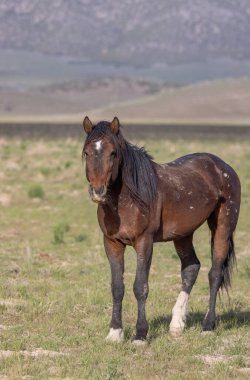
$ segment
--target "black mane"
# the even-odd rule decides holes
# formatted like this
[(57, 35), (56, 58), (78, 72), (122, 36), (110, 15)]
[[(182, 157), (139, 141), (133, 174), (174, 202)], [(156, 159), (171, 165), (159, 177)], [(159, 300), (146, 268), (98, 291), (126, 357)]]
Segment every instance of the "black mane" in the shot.
[(88, 134), (85, 142), (85, 146), (91, 142), (96, 141), (102, 138), (107, 137), (111, 139), (115, 146), (117, 154), (117, 158), (121, 163), (120, 167), (122, 174), (122, 179), (128, 188), (132, 198), (139, 208), (146, 211), (153, 207), (156, 198), (157, 190), (156, 186), (157, 182), (156, 174), (152, 158), (142, 146), (141, 148), (126, 141), (120, 130), (116, 136), (111, 130), (109, 122), (103, 121), (97, 124), (93, 129), (90, 134)]

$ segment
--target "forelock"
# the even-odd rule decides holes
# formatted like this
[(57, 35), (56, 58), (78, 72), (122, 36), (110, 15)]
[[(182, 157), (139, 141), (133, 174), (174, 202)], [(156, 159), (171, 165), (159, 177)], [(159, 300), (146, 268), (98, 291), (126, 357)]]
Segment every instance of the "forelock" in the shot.
[(113, 133), (110, 128), (110, 123), (106, 121), (102, 121), (93, 127), (92, 131), (88, 134), (84, 144), (85, 148), (89, 143), (96, 142), (105, 138), (109, 139), (116, 147), (117, 148), (119, 148), (120, 144), (119, 140), (119, 134), (118, 136)]

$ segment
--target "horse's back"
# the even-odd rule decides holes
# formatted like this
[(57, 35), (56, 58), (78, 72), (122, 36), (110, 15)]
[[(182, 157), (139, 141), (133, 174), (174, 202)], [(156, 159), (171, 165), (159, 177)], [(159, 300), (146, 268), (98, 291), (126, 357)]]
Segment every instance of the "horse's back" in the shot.
[(171, 240), (182, 236), (186, 236), (191, 233), (201, 225), (213, 212), (223, 197), (234, 203), (236, 208), (239, 209), (240, 195), (240, 186), (238, 177), (234, 170), (226, 163), (217, 156), (207, 153), (196, 153), (181, 157), (169, 163), (157, 166), (156, 169), (159, 181), (159, 193), (162, 211), (161, 216), (161, 234), (162, 240)]
[(237, 174), (233, 168), (227, 163), (217, 156), (210, 153), (195, 153), (191, 154), (188, 154), (166, 164), (160, 165), (163, 170), (174, 176), (184, 176), (188, 174), (191, 181), (192, 179), (192, 175), (196, 173), (203, 177), (204, 179), (210, 186), (213, 185), (222, 189), (225, 185), (225, 178), (227, 186), (230, 182), (230, 186), (228, 188), (232, 186), (235, 190), (240, 188), (240, 182)]
[[(221, 198), (227, 198), (234, 199), (234, 202), (240, 203), (241, 184), (238, 176), (234, 169), (227, 163), (219, 157), (215, 155), (208, 153), (196, 153), (198, 154), (190, 155), (192, 160), (195, 164), (199, 170), (206, 169), (204, 174), (209, 176), (212, 182), (216, 182), (218, 173), (220, 180)], [(188, 158), (186, 163), (191, 162)]]

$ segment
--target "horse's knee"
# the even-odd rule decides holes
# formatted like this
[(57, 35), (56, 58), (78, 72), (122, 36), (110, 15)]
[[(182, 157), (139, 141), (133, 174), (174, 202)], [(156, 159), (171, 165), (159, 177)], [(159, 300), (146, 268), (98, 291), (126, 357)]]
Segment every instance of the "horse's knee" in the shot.
[(139, 282), (141, 281), (136, 280), (133, 287), (135, 298), (136, 296), (137, 301), (146, 301), (146, 300), (148, 296), (149, 288), (147, 283)]
[(119, 302), (123, 300), (124, 295), (124, 291), (125, 287), (123, 283), (121, 284), (113, 284), (113, 282), (111, 286), (112, 290), (112, 293), (114, 301), (115, 301)]

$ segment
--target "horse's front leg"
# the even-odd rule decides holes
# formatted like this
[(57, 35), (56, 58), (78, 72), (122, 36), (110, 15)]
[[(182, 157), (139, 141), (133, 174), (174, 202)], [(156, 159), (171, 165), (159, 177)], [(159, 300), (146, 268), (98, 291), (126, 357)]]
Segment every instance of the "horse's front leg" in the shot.
[(104, 245), (108, 259), (110, 264), (112, 281), (111, 279), (111, 285), (113, 300), (113, 308), (109, 334), (107, 335), (106, 340), (114, 342), (119, 342), (123, 340), (124, 336), (122, 328), (122, 302), (124, 294), (124, 283), (123, 279), (124, 269), (124, 254), (125, 246), (121, 243), (116, 241), (112, 241), (105, 237), (104, 238)]
[(138, 306), (138, 317), (136, 327), (136, 334), (133, 340), (136, 344), (141, 342), (145, 340), (148, 332), (148, 323), (146, 317), (145, 307), (149, 289), (148, 286), (148, 279), (152, 256), (153, 248), (153, 240), (151, 236), (150, 237), (142, 237), (137, 241), (135, 245), (135, 249), (137, 253), (137, 264), (136, 275), (134, 283), (134, 293), (137, 300)]

